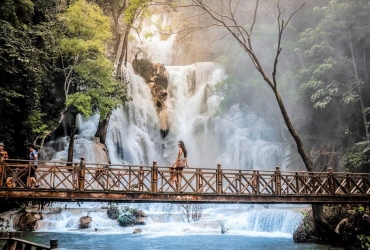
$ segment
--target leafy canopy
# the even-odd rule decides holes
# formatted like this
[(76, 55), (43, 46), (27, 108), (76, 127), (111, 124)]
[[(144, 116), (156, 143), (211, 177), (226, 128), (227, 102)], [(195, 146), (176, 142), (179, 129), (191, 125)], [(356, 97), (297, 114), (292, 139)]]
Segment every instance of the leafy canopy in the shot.
[(90, 116), (95, 112), (99, 112), (103, 120), (110, 111), (127, 100), (125, 89), (113, 78), (114, 64), (107, 58), (106, 44), (112, 37), (110, 30), (110, 20), (96, 4), (89, 3), (84, 0), (79, 0), (67, 9), (66, 13), (60, 15), (60, 19), (65, 22), (65, 38), (60, 39), (60, 45), (61, 53), (68, 63), (66, 70), (73, 71), (74, 75), (70, 80), (75, 87), (68, 95), (66, 99), (66, 106), (74, 108), (85, 116)]

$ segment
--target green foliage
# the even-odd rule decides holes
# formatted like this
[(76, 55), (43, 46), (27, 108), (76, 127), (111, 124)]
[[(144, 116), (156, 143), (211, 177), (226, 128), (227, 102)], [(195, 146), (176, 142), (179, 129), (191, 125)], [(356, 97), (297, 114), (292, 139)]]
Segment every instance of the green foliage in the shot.
[(137, 220), (137, 218), (135, 215), (135, 209), (133, 208), (127, 207), (129, 206), (124, 206), (122, 210), (120, 212), (119, 216), (117, 220), (118, 220), (121, 226), (129, 226), (134, 225)]
[(365, 144), (361, 143), (353, 145), (342, 158), (341, 160), (343, 165), (344, 165), (346, 171), (355, 172), (370, 172), (370, 166), (369, 162), (370, 160), (370, 156), (369, 152), (370, 151), (364, 150), (368, 148), (370, 142), (366, 142), (369, 144)]
[(141, 11), (146, 12), (142, 15), (148, 14), (147, 9), (148, 5), (150, 2), (150, 0), (129, 0), (128, 3), (128, 7), (125, 9), (124, 14), (125, 12), (124, 18), (124, 22), (131, 24), (133, 19), (134, 21), (139, 11)]
[(41, 113), (40, 111), (32, 109), (30, 113), (28, 118), (26, 122), (27, 127), (31, 128), (32, 133), (33, 133), (37, 136), (41, 137), (47, 134), (48, 130), (48, 126), (45, 122), (44, 124), (44, 120), (46, 120), (45, 115), (46, 117), (45, 113)]
[(34, 11), (34, 3), (30, 0), (17, 0), (19, 1), (11, 0), (2, 0), (2, 2), (0, 5), (0, 19), (8, 22), (16, 26), (17, 27), (22, 26), (26, 23), (30, 22), (31, 20), (32, 15)]
[(96, 4), (89, 3), (84, 0), (78, 0), (67, 9), (66, 13), (60, 15), (59, 17), (65, 24), (65, 37), (59, 40), (62, 57), (66, 58), (67, 64), (65, 68), (65, 72), (74, 72), (74, 77), (66, 80), (71, 82), (76, 86), (72, 92), (66, 97), (66, 105), (75, 108), (85, 116), (89, 117), (95, 112), (99, 112), (101, 120), (105, 119), (110, 111), (127, 100), (126, 91), (125, 87), (120, 85), (113, 77), (114, 66), (107, 56), (106, 45), (112, 37), (110, 30), (110, 20)]
[(370, 236), (365, 235), (361, 234), (363, 235), (357, 235), (357, 237), (361, 244), (361, 249), (365, 249), (369, 250), (370, 248)]
[(363, 83), (367, 73), (362, 70), (368, 68), (368, 63), (362, 57), (369, 52), (366, 43), (370, 36), (370, 32), (362, 30), (364, 26), (370, 25), (368, 18), (366, 18), (370, 9), (370, 3), (365, 0), (354, 1), (332, 0), (329, 4), (330, 7), (316, 8), (317, 16), (322, 18), (319, 24), (314, 28), (310, 28), (301, 33), (299, 50), (303, 51), (306, 61), (305, 67), (301, 70), (300, 75), (302, 82), (301, 87), (309, 93), (315, 108), (326, 108), (330, 102), (336, 99), (342, 104), (347, 105), (357, 101), (362, 94)]
[(357, 205), (359, 206), (354, 206), (354, 211), (356, 212), (354, 212), (356, 216), (363, 216), (365, 212), (366, 209), (365, 206), (361, 205)]
[(73, 106), (86, 117), (90, 117), (92, 114), (91, 101), (91, 97), (88, 95), (82, 92), (76, 92), (78, 93), (71, 94), (67, 100), (66, 105), (69, 106)]
[(0, 129), (3, 133), (0, 139), (6, 142), (10, 157), (22, 157), (19, 152), (24, 152), (24, 144), (31, 142), (38, 136), (42, 135), (47, 127), (53, 126), (55, 119), (51, 118), (57, 113), (61, 103), (53, 91), (54, 84), (58, 84), (58, 70), (55, 66), (57, 50), (55, 39), (58, 33), (56, 26), (55, 14), (51, 9), (55, 8), (57, 0), (51, 0), (46, 2), (39, 0), (30, 1), (26, 0), (18, 1), (4, 0), (0, 4), (0, 99), (2, 106), (0, 113), (1, 120)]

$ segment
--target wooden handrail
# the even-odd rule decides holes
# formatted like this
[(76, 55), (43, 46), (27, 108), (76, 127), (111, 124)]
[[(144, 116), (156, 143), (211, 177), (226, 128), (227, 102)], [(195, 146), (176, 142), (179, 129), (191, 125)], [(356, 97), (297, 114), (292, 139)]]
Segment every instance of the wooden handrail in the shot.
[(57, 250), (58, 248), (58, 240), (50, 240), (50, 244), (49, 246), (29, 241), (13, 237), (16, 235), (14, 232), (10, 232), (8, 237), (0, 237), (0, 240), (7, 241), (5, 245), (4, 245), (2, 249), (4, 250), (15, 249), (30, 249), (34, 247), (38, 250)]
[[(283, 171), (278, 167), (274, 170), (241, 170), (222, 168), (219, 163), (216, 168), (188, 168), (171, 170), (165, 166), (158, 166), (155, 160), (151, 166), (120, 164), (108, 164), (86, 163), (82, 157), (80, 162), (70, 164), (66, 162), (40, 161), (36, 170), (36, 180), (40, 187), (33, 189), (27, 189), (26, 180), (29, 176), (30, 170), (33, 166), (28, 164), (28, 161), (8, 160), (1, 164), (0, 175), (1, 190), (6, 190), (1, 195), (5, 195), (7, 191), (12, 191), (12, 195), (20, 194), (26, 190), (37, 194), (43, 192), (53, 192), (53, 197), (58, 195), (54, 192), (71, 192), (71, 198), (75, 197), (72, 193), (79, 192), (82, 197), (84, 193), (117, 193), (126, 194), (130, 193), (149, 194), (169, 194), (173, 193), (197, 195), (207, 195), (264, 196), (278, 197), (291, 196), (313, 197), (322, 196), (328, 197), (351, 196), (370, 196), (370, 173), (362, 173), (334, 172), (329, 167), (327, 172)], [(171, 172), (176, 174), (179, 181), (177, 185), (171, 185), (170, 180)], [(4, 186), (9, 177), (14, 182), (15, 186)], [(305, 200), (310, 201), (310, 197)]]

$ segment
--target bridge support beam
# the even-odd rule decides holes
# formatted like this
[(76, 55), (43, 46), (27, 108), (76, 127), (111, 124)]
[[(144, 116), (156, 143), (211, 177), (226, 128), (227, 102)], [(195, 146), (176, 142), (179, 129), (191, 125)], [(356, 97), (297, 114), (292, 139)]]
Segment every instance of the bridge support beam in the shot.
[(55, 240), (50, 240), (50, 250), (57, 250), (58, 248), (58, 240), (53, 239)]
[(5, 170), (4, 163), (2, 159), (0, 159), (0, 189), (3, 185), (3, 180), (5, 176)]
[(84, 163), (85, 158), (83, 157), (81, 157), (79, 173), (79, 177), (78, 182), (79, 191), (84, 191), (84, 187), (85, 173), (85, 161)]
[(276, 166), (275, 179), (275, 194), (277, 195), (281, 195), (281, 178), (280, 167), (278, 166)]
[(334, 183), (333, 172), (331, 167), (328, 168), (329, 172), (328, 175), (329, 187), (330, 193), (331, 195), (335, 195), (335, 190)]
[(222, 188), (222, 173), (221, 164), (217, 164), (217, 174), (216, 172), (217, 178), (217, 194), (220, 195), (223, 193)]
[(197, 193), (201, 193), (203, 188), (203, 182), (202, 169), (196, 169), (196, 191)]
[(152, 188), (152, 193), (157, 193), (158, 187), (157, 183), (158, 179), (158, 171), (157, 162), (155, 161), (153, 161), (152, 172), (152, 183), (151, 190)]

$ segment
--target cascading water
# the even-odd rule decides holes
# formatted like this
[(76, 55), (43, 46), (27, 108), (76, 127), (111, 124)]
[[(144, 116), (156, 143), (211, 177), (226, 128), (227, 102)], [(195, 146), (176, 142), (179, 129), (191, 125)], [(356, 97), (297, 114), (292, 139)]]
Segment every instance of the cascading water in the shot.
[[(153, 104), (148, 85), (128, 67), (124, 69), (129, 92), (134, 99), (126, 105), (114, 111), (108, 127), (107, 145), (112, 163), (150, 164), (153, 159), (166, 166), (174, 160), (177, 149), (176, 144), (179, 139), (184, 140), (188, 150), (190, 167), (213, 167), (219, 162), (225, 168), (253, 169), (257, 168), (266, 169), (283, 164), (282, 160), (284, 152), (275, 139), (273, 129), (263, 126), (263, 120), (253, 115), (235, 121), (214, 115), (222, 97), (214, 93), (215, 84), (226, 77), (221, 66), (213, 63), (197, 63), (189, 66), (175, 66), (167, 67), (170, 77), (168, 105), (171, 128), (166, 138), (162, 139), (159, 130), (159, 119)], [(226, 229), (228, 234), (239, 234), (267, 236), (290, 237), (302, 219), (301, 211), (307, 207), (288, 207), (270, 206), (266, 208), (260, 205), (205, 205), (200, 220), (189, 223), (180, 205), (172, 204), (128, 204), (129, 206), (141, 209), (148, 215), (145, 226), (141, 226), (143, 233), (161, 235), (204, 234), (220, 234), (221, 223)], [(47, 214), (39, 223), (39, 231), (82, 232), (78, 227), (79, 217), (87, 215), (92, 217), (91, 227), (83, 232), (116, 233), (132, 233), (133, 228), (121, 228), (117, 221), (107, 218), (106, 209), (100, 209), (108, 204), (94, 203), (84, 203), (77, 206), (74, 202), (65, 204), (52, 204), (53, 207), (60, 206), (63, 211), (59, 214)], [(94, 116), (87, 120), (79, 115), (77, 124), (78, 130), (75, 145), (75, 159), (83, 155), (87, 156), (87, 161), (97, 161), (94, 139), (94, 135), (98, 122), (98, 116)], [(62, 144), (64, 149), (55, 153), (55, 159), (63, 159), (67, 154), (68, 138), (61, 138), (55, 142), (49, 142), (47, 146)]]
[(113, 114), (108, 128), (107, 143), (112, 163), (121, 162), (133, 164), (143, 164), (150, 165), (154, 159), (161, 165), (169, 165), (175, 160), (178, 140), (184, 140), (188, 153), (188, 162), (191, 167), (205, 167), (210, 168), (215, 167), (218, 162), (225, 168), (240, 169), (274, 169), (276, 165), (284, 167), (284, 158), (286, 151), (275, 138), (274, 130), (264, 125), (263, 120), (253, 114), (235, 120), (231, 120), (231, 115), (227, 114), (223, 117), (216, 117), (215, 114), (222, 97), (214, 92), (215, 85), (226, 78), (222, 66), (209, 62), (184, 66), (167, 66), (166, 68), (169, 73), (169, 81), (167, 105), (170, 123), (170, 131), (166, 138), (161, 139), (159, 129), (159, 118), (151, 101), (150, 90), (141, 77), (133, 74), (132, 70), (125, 68), (125, 74), (129, 79), (129, 91), (134, 100), (126, 106), (116, 110)]
[[(153, 104), (150, 88), (139, 75), (134, 74), (131, 65), (122, 68), (129, 94), (133, 100), (113, 112), (109, 123), (106, 143), (111, 163), (124, 163), (142, 165), (150, 165), (154, 159), (161, 165), (168, 166), (174, 162), (177, 151), (177, 140), (184, 140), (188, 152), (188, 162), (190, 167), (199, 168), (213, 168), (219, 162), (223, 168), (238, 169), (273, 169), (277, 166), (285, 167), (284, 157), (288, 152), (276, 138), (274, 129), (265, 125), (263, 119), (252, 113), (234, 120), (233, 114), (238, 107), (233, 107), (233, 112), (216, 117), (219, 104), (223, 97), (215, 91), (216, 83), (227, 79), (222, 66), (211, 62), (203, 62), (185, 66), (166, 66), (169, 76), (167, 106), (170, 128), (168, 135), (163, 139), (160, 132), (160, 119)], [(195, 234), (219, 234), (221, 223), (228, 233), (281, 236), (290, 236), (302, 219), (301, 211), (307, 207), (289, 207), (271, 206), (267, 209), (260, 205), (204, 205), (204, 210), (199, 221), (187, 223), (180, 205), (168, 204), (127, 204), (141, 209), (148, 215), (145, 226), (140, 226), (144, 233), (165, 235), (194, 233)], [(61, 206), (62, 214), (45, 216), (39, 223), (39, 231), (78, 231), (78, 221), (81, 216), (88, 215), (92, 217), (91, 228), (86, 231), (96, 230), (103, 233), (132, 233), (132, 228), (120, 228), (117, 222), (108, 218), (105, 210), (100, 208), (108, 204), (94, 203), (83, 203), (78, 206), (74, 203), (53, 204), (52, 207)], [(79, 116), (77, 124), (78, 132), (75, 139), (74, 160), (79, 161), (80, 156), (85, 156), (87, 162), (101, 163), (105, 161), (102, 150), (96, 147), (94, 136), (98, 123), (98, 114), (88, 119)], [(66, 160), (69, 138), (65, 137), (47, 143), (40, 155), (47, 159)], [(154, 57), (157, 62), (169, 64), (170, 49), (165, 50), (156, 48), (157, 51), (167, 51), (168, 56)], [(171, 37), (163, 46), (169, 48), (175, 38)]]
[[(175, 235), (198, 234), (221, 234), (221, 226), (226, 230), (227, 234), (278, 237), (290, 237), (302, 219), (302, 212), (306, 208), (302, 207), (276, 206), (272, 208), (268, 208), (260, 205), (245, 205), (241, 204), (217, 205), (200, 205), (197, 211), (201, 211), (201, 216), (199, 220), (195, 221), (190, 218), (188, 223), (188, 217), (186, 213), (185, 207), (190, 205), (181, 205), (165, 203), (142, 203), (140, 204), (130, 203), (128, 204), (120, 204), (119, 207), (127, 206), (142, 210), (147, 216), (145, 220), (145, 225), (134, 226), (142, 229), (142, 233), (150, 235)], [(134, 227), (119, 227), (117, 220), (108, 219), (107, 212), (107, 203), (87, 202), (85, 203), (54, 203), (43, 211), (43, 219), (38, 222), (37, 231), (46, 232), (71, 232), (86, 233), (97, 232), (103, 234), (118, 234), (125, 233), (132, 234)], [(92, 218), (90, 227), (86, 229), (79, 229), (79, 219), (83, 216), (89, 216)], [(5, 221), (9, 220), (11, 222), (8, 226), (13, 227), (13, 219), (18, 210), (1, 216)], [(38, 212), (36, 206), (33, 212)], [(59, 213), (54, 211), (62, 211)]]

